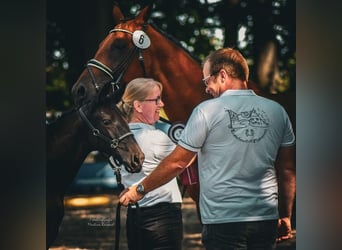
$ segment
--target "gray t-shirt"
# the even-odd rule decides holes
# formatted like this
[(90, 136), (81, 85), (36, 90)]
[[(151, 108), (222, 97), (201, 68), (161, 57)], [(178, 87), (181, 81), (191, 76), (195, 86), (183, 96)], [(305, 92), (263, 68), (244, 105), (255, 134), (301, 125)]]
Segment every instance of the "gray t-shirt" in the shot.
[(200, 189), (200, 206), (202, 221), (205, 224), (278, 219), (278, 192), (276, 174), (274, 163), (280, 146), (289, 146), (295, 144), (295, 138), (289, 118), (282, 106), (271, 100), (258, 96), (251, 90), (227, 90), (219, 97), (204, 102), (198, 105), (193, 111), (178, 143), (182, 147), (198, 153)]

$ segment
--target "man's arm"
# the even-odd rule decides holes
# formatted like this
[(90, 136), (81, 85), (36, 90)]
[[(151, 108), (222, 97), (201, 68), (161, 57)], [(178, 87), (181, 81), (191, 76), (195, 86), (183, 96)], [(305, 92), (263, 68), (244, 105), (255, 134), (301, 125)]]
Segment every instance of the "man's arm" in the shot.
[[(178, 145), (164, 160), (163, 159), (154, 171), (141, 182), (144, 187), (145, 192), (149, 192), (160, 186), (165, 184), (177, 176), (185, 169), (196, 154), (196, 153), (188, 150)], [(136, 191), (136, 186), (131, 186), (120, 195), (120, 202), (126, 206), (130, 203), (135, 203), (144, 197)]]
[(280, 147), (275, 165), (277, 170), (278, 185), (279, 197), (279, 205), (278, 203), (279, 211), (278, 234), (278, 241), (286, 239), (291, 238), (291, 222), (292, 210), (295, 197), (296, 189), (296, 177), (295, 154), (295, 146), (288, 147)]

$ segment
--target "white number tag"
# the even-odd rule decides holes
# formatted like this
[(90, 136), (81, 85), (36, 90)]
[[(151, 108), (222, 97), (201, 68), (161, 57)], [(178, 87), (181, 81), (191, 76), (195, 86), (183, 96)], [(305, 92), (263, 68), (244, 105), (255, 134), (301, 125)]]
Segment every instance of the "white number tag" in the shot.
[(141, 49), (145, 49), (149, 47), (151, 43), (149, 38), (147, 34), (143, 31), (141, 30), (137, 30), (133, 32), (133, 36), (132, 38), (134, 45)]

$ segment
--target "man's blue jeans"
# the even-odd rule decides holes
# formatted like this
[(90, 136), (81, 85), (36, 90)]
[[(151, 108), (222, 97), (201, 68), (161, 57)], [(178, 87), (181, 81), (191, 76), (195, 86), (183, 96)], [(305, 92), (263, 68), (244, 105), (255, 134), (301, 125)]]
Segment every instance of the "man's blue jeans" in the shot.
[(243, 222), (226, 223), (222, 224), (207, 224), (203, 225), (202, 234), (202, 241), (207, 250), (248, 250), (246, 249), (255, 250), (271, 250), (275, 249), (277, 232), (277, 220), (269, 220), (265, 221)]

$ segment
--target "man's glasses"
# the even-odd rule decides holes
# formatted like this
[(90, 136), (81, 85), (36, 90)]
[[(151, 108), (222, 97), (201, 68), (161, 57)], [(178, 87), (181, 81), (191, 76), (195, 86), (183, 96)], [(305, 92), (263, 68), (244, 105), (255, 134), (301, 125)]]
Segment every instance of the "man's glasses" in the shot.
[(141, 101), (154, 101), (156, 105), (160, 104), (162, 100), (161, 101), (161, 96), (158, 96), (154, 99), (145, 99)]
[(210, 75), (202, 79), (202, 83), (206, 86), (204, 87), (208, 87), (208, 82), (209, 78), (213, 75)]
[(211, 76), (213, 76), (220, 72), (221, 69), (218, 70), (214, 72), (208, 76), (202, 79), (202, 83), (206, 86), (204, 87), (208, 87), (209, 82), (208, 84), (208, 82)]

